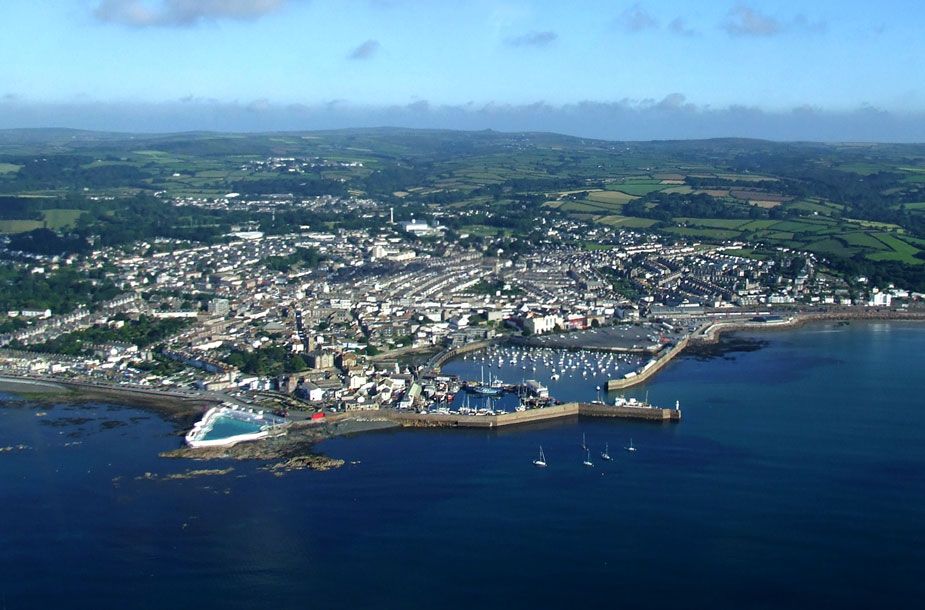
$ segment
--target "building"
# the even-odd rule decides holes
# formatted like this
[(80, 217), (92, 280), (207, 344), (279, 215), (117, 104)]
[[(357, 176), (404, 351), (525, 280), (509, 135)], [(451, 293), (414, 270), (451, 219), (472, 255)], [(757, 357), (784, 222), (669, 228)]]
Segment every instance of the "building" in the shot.
[(217, 298), (211, 300), (208, 304), (207, 309), (208, 313), (215, 316), (226, 316), (230, 311), (230, 301), (227, 299), (221, 298)]
[(334, 355), (330, 352), (313, 352), (307, 356), (307, 362), (310, 368), (318, 370), (332, 368), (334, 367)]
[(402, 222), (400, 225), (403, 231), (418, 236), (437, 235), (445, 228), (439, 225), (432, 226), (425, 222), (413, 220)]
[(555, 330), (556, 326), (561, 324), (562, 320), (559, 316), (553, 315), (528, 315), (524, 320), (524, 329), (533, 334), (543, 334)]

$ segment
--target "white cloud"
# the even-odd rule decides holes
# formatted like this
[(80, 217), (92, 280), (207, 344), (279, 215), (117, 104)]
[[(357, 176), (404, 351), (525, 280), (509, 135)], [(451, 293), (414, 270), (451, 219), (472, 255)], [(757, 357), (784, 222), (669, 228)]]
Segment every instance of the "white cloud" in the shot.
[(730, 10), (723, 28), (732, 35), (745, 36), (773, 36), (782, 32), (782, 24), (776, 19), (751, 8), (744, 4), (738, 4)]
[(826, 22), (818, 21), (812, 21), (803, 14), (798, 14), (789, 20), (783, 20), (763, 13), (744, 4), (740, 3), (733, 7), (729, 12), (722, 26), (730, 35), (748, 37), (772, 37), (788, 31), (801, 31), (809, 33), (820, 33), (826, 30)]
[(94, 11), (94, 16), (101, 21), (142, 28), (147, 27), (193, 26), (206, 21), (228, 20), (251, 21), (278, 10), (284, 6), (288, 0), (101, 0)]
[(638, 3), (623, 11), (623, 12), (617, 20), (619, 25), (627, 31), (635, 33), (649, 29), (653, 29), (658, 27), (658, 23), (656, 19)]
[(552, 31), (543, 31), (539, 32), (532, 32), (519, 36), (509, 38), (505, 41), (507, 45), (517, 47), (541, 47), (550, 45), (558, 39), (558, 35)]
[(697, 35), (697, 31), (689, 26), (684, 18), (680, 17), (675, 17), (668, 25), (669, 31), (676, 35), (689, 37)]
[(348, 59), (357, 60), (363, 60), (372, 58), (380, 50), (381, 46), (377, 40), (369, 39), (352, 49), (348, 55)]

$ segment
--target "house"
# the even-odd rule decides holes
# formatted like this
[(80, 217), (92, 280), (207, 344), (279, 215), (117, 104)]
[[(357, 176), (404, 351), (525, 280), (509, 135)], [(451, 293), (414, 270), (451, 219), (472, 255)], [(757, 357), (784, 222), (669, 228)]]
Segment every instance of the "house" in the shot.
[(319, 402), (324, 399), (326, 391), (315, 384), (307, 381), (301, 383), (296, 390), (296, 395), (311, 402)]

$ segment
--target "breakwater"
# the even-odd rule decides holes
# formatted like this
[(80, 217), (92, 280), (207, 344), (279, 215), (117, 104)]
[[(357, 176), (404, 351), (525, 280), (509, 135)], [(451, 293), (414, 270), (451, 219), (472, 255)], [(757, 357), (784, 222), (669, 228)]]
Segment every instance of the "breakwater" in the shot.
[(676, 422), (681, 420), (681, 410), (653, 407), (631, 407), (589, 403), (572, 402), (542, 408), (504, 414), (479, 416), (465, 415), (398, 412), (382, 412), (386, 417), (406, 427), (448, 427), (493, 428), (524, 424), (573, 417), (594, 417), (627, 419), (657, 422)]
[(690, 340), (690, 337), (686, 337), (643, 367), (640, 371), (628, 374), (631, 376), (613, 380), (608, 380), (606, 388), (609, 391), (624, 389), (641, 383), (647, 380), (659, 371), (686, 348)]

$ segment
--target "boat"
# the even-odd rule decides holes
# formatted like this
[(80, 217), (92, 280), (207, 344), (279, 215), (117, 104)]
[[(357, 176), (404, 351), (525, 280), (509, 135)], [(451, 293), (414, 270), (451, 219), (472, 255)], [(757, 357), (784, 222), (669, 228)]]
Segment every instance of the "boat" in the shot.
[(539, 452), (539, 458), (532, 461), (535, 466), (545, 468), (547, 465), (542, 447), (540, 445)]
[(609, 445), (605, 443), (605, 449), (601, 454), (601, 458), (606, 461), (611, 461), (611, 457), (609, 454)]
[(590, 459), (590, 450), (587, 450), (586, 457), (583, 461), (582, 464), (587, 467), (593, 467), (593, 464)]
[(586, 436), (584, 432), (582, 435), (581, 449), (587, 450), (588, 448), (586, 441)]
[(632, 439), (631, 438), (629, 444), (626, 448), (625, 446), (626, 451), (631, 452), (636, 452), (636, 448), (634, 447)]
[(489, 380), (487, 386), (484, 379), (484, 366), (482, 369), (482, 374), (480, 382), (472, 388), (475, 393), (484, 396), (499, 396), (502, 392), (503, 389), (499, 380), (492, 381), (490, 371), (489, 374)]

